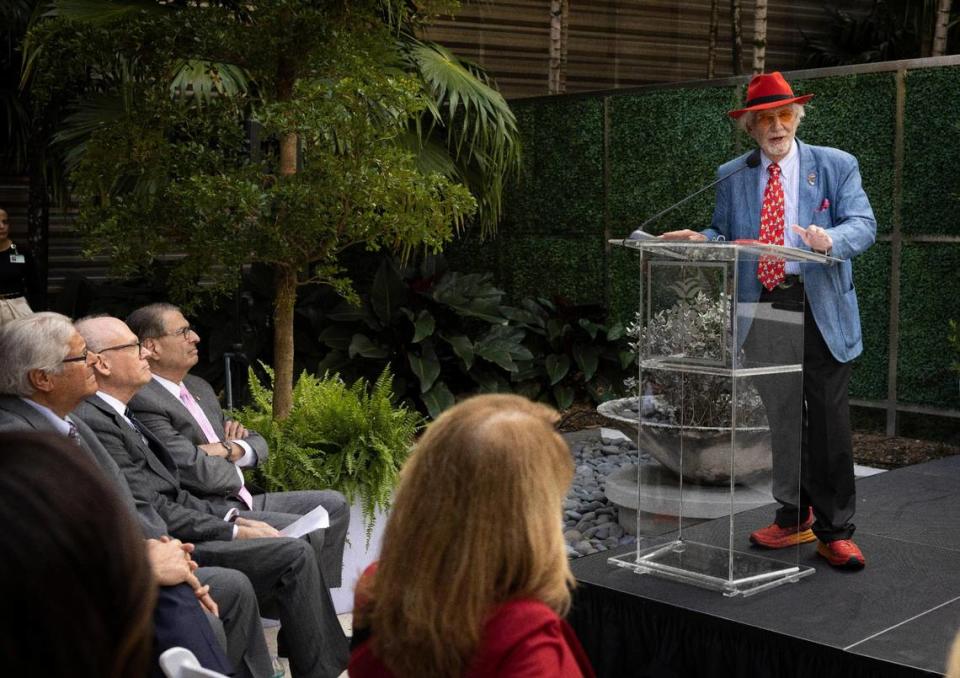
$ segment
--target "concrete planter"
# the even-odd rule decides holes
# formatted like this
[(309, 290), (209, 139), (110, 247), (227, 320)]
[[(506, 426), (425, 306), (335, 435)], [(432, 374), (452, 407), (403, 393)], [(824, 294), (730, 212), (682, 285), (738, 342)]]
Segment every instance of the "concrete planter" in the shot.
[(378, 510), (375, 516), (373, 531), (368, 545), (366, 538), (366, 529), (359, 501), (355, 500), (351, 507), (350, 521), (343, 561), (342, 587), (330, 590), (337, 614), (342, 614), (353, 610), (354, 593), (357, 580), (367, 566), (379, 558), (382, 541), (388, 514)]
[[(598, 413), (607, 418), (611, 426), (621, 431), (635, 441), (639, 449), (649, 452), (654, 458), (677, 475), (681, 474), (681, 450), (683, 459), (682, 474), (685, 480), (706, 485), (729, 483), (731, 466), (730, 455), (731, 427), (684, 427), (644, 419), (642, 427), (638, 426), (638, 415), (634, 407), (637, 399), (632, 397), (603, 402), (597, 409)], [(738, 482), (753, 483), (770, 472), (772, 464), (769, 429), (765, 427), (738, 427), (736, 433), (737, 449), (734, 466), (734, 475)]]

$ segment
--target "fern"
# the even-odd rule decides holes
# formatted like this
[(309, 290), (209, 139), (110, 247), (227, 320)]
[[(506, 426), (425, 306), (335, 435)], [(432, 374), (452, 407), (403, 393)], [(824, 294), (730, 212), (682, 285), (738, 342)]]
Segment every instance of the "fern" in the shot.
[(371, 387), (362, 378), (348, 387), (336, 373), (319, 378), (306, 372), (299, 376), (293, 392), (293, 406), (287, 419), (277, 422), (272, 415), (272, 392), (273, 370), (263, 364), (268, 382), (263, 384), (251, 368), (249, 375), (252, 404), (235, 413), (235, 418), (245, 426), (261, 433), (270, 445), (270, 455), (254, 472), (255, 480), (268, 491), (287, 491), (331, 488), (341, 491), (351, 502), (359, 498), (369, 540), (376, 510), (388, 508), (400, 469), (409, 454), (413, 439), (423, 423), (419, 414), (402, 406), (394, 406), (393, 377), (388, 364)]

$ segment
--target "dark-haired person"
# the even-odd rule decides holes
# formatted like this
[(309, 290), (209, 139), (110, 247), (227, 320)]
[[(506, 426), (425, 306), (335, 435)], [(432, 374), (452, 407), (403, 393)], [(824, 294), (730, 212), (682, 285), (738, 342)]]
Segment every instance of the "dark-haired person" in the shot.
[[(166, 526), (153, 507), (138, 506), (120, 469), (87, 426), (69, 414), (82, 399), (96, 390), (92, 367), (99, 357), (89, 350), (69, 319), (57, 313), (39, 313), (15, 320), (0, 329), (0, 354), (5, 358), (0, 377), (0, 430), (52, 433), (72, 440), (72, 449), (78, 457), (93, 460), (116, 493), (125, 511), (139, 523), (142, 537), (147, 539), (147, 556), (160, 586), (153, 618), (156, 654), (169, 647), (182, 646), (192, 650), (204, 667), (228, 673), (232, 662), (238, 676), (268, 677), (274, 674), (263, 636), (258, 605), (251, 583), (241, 572), (221, 567), (204, 567), (194, 571), (189, 546), (168, 538)], [(219, 630), (222, 621), (230, 661), (227, 660), (210, 624)], [(201, 604), (209, 613), (205, 617)]]
[(0, 519), (5, 526), (0, 535), (0, 654), (3, 676), (41, 675), (51, 678), (115, 678), (147, 676), (151, 650), (151, 620), (157, 588), (147, 560), (138, 527), (92, 460), (75, 453), (68, 441), (52, 434), (0, 433)]
[(10, 236), (10, 223), (8, 213), (0, 207), (0, 326), (13, 319), (29, 315), (32, 311), (26, 298), (27, 290), (32, 272), (32, 260), (27, 253), (18, 249)]
[[(354, 613), (354, 647), (349, 667), (350, 677), (459, 676), (468, 678), (538, 676), (569, 678), (594, 675), (579, 642), (562, 617), (569, 607), (573, 579), (568, 565), (560, 520), (562, 502), (573, 476), (572, 456), (553, 426), (557, 413), (516, 395), (482, 395), (467, 400), (444, 412), (428, 429), (405, 466), (386, 529), (380, 561), (359, 580)], [(496, 519), (505, 505), (510, 507), (510, 520)]]
[[(719, 183), (711, 227), (701, 232), (686, 230), (665, 233), (662, 238), (678, 240), (753, 240), (815, 251), (842, 260), (836, 265), (788, 262), (776, 257), (761, 257), (756, 265), (738, 271), (740, 298), (756, 305), (754, 324), (772, 329), (784, 325), (776, 309), (793, 308), (804, 315), (802, 344), (788, 332), (780, 341), (773, 333), (749, 332), (743, 347), (746, 354), (767, 363), (784, 364), (802, 361), (802, 386), (788, 376), (759, 378), (755, 382), (768, 413), (773, 445), (774, 498), (780, 503), (773, 524), (753, 532), (749, 538), (756, 546), (775, 549), (818, 540), (817, 553), (837, 568), (860, 569), (866, 560), (853, 540), (856, 499), (848, 395), (852, 360), (862, 352), (861, 328), (851, 261), (875, 242), (876, 221), (854, 157), (839, 149), (805, 144), (794, 138), (812, 94), (797, 95), (779, 72), (755, 75), (748, 85), (746, 106), (728, 113), (753, 138), (761, 152), (761, 162), (741, 172), (748, 153), (719, 167), (718, 176), (732, 175)], [(802, 389), (802, 409), (789, 397)]]

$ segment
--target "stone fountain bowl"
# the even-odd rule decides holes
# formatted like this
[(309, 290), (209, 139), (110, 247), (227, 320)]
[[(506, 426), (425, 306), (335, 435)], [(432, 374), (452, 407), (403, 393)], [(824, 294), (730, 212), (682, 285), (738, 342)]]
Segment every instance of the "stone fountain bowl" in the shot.
[[(638, 428), (637, 398), (630, 397), (605, 402), (598, 406), (597, 412), (609, 422), (610, 426), (619, 430), (636, 442), (639, 449), (648, 452), (660, 463), (687, 481), (708, 485), (727, 484), (730, 479), (731, 427), (684, 427), (645, 418)], [(772, 465), (770, 435), (768, 427), (738, 427), (736, 431), (736, 451), (734, 467), (735, 482), (751, 484), (770, 472)]]

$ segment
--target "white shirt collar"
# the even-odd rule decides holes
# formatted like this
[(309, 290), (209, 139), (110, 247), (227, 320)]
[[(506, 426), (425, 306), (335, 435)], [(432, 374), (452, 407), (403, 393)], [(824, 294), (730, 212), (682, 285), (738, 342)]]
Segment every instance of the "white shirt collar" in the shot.
[(56, 431), (62, 435), (68, 436), (71, 428), (71, 422), (65, 419), (60, 417), (46, 406), (42, 405), (31, 399), (21, 397), (21, 400), (36, 410), (55, 427)]
[(115, 411), (126, 419), (126, 415), (127, 405), (108, 393), (98, 390), (97, 395), (115, 410)]
[(152, 378), (169, 392), (176, 398), (179, 400), (180, 398), (182, 383), (176, 383), (155, 374), (153, 374)]

